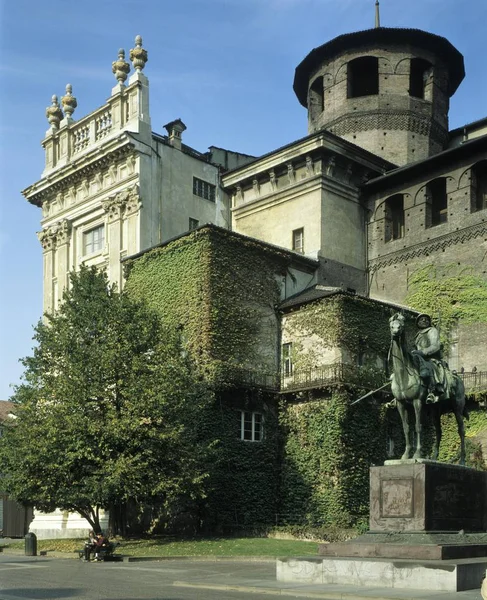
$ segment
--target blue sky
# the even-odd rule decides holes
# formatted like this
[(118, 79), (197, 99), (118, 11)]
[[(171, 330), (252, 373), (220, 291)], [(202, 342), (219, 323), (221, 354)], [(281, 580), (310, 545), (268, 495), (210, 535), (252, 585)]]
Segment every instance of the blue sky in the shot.
[[(150, 59), (144, 71), (150, 81), (152, 130), (164, 134), (163, 125), (179, 116), (187, 126), (184, 142), (203, 152), (210, 144), (257, 156), (306, 135), (306, 111), (299, 104), (292, 90), (294, 69), (310, 50), (338, 35), (374, 26), (374, 0), (144, 0), (85, 0), (81, 2), (17, 0), (0, 0), (0, 32), (2, 84), (0, 94), (1, 159), (0, 163), (0, 399), (8, 399), (23, 370), (18, 358), (31, 354), (33, 326), (42, 313), (42, 251), (35, 233), (40, 229), (40, 210), (26, 202), (20, 191), (39, 179), (45, 162), (40, 142), (49, 126), (44, 115), (52, 94), (63, 95), (66, 83), (71, 83), (79, 105), (73, 118), (81, 118), (105, 102), (115, 82), (110, 69), (120, 47), (131, 49), (135, 35), (141, 34)], [(447, 37), (464, 55), (467, 75), (451, 102), (450, 125), (451, 129), (487, 116), (487, 84), (485, 40), (487, 17), (486, 0), (381, 0), (381, 25), (418, 28)]]

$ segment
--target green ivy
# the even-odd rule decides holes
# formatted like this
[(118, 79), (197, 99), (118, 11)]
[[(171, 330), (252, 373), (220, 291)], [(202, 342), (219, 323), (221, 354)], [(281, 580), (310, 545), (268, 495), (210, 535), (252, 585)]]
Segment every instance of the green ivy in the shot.
[(336, 525), (347, 528), (368, 516), (369, 494), (369, 468), (371, 464), (383, 463), (385, 457), (385, 408), (373, 402), (349, 406), (355, 395), (342, 388), (335, 388), (321, 398), (297, 404), (281, 404), (281, 424), (286, 432), (282, 470), (281, 504), (280, 511), (291, 523), (307, 523), (316, 527)]
[[(303, 344), (300, 339), (307, 340), (311, 334), (317, 336), (324, 347), (329, 348), (339, 347), (347, 350), (352, 357), (357, 357), (359, 353), (367, 353), (375, 357), (386, 359), (390, 342), (389, 317), (397, 310), (362, 297), (342, 293), (313, 302), (288, 315), (286, 326), (289, 330), (294, 343), (294, 363), (297, 370), (311, 368), (321, 362), (320, 351)], [(373, 368), (373, 361), (368, 367)]]
[(267, 343), (267, 347), (275, 347), (277, 327), (262, 328), (262, 316), (275, 319), (274, 307), (280, 299), (276, 274), (285, 272), (289, 257), (277, 250), (264, 250), (255, 241), (235, 236), (226, 231), (210, 227), (197, 230), (166, 245), (154, 249), (135, 259), (128, 261), (126, 291), (136, 298), (143, 298), (159, 311), (165, 322), (182, 329), (186, 347), (207, 381), (222, 384), (236, 379), (236, 374), (243, 369), (267, 373), (275, 371), (274, 354), (268, 364), (254, 365), (259, 343)]
[[(215, 405), (199, 425), (200, 435), (213, 442), (213, 454), (207, 467), (209, 475), (206, 481), (206, 498), (203, 502), (189, 501), (185, 504), (186, 510), (196, 516), (201, 528), (208, 531), (250, 528), (272, 524), (275, 518), (279, 478), (279, 440), (276, 402), (273, 395), (236, 385), (242, 371), (267, 374), (276, 370), (274, 351), (268, 364), (255, 365), (261, 343), (266, 348), (277, 348), (277, 327), (275, 309), (280, 297), (276, 274), (284, 274), (289, 262), (288, 255), (277, 250), (265, 250), (256, 242), (213, 227), (204, 227), (126, 262), (127, 270), (126, 292), (133, 297), (144, 300), (158, 311), (163, 321), (181, 330), (185, 350), (189, 353), (205, 381), (214, 386), (217, 392)], [(240, 410), (258, 411), (264, 415), (264, 441), (257, 443), (240, 441)], [(261, 326), (263, 317), (274, 319), (273, 326), (266, 328)]]
[(441, 339), (446, 352), (448, 351), (452, 331), (459, 321), (467, 324), (472, 323), (487, 323), (487, 281), (476, 275), (471, 267), (464, 267), (460, 269), (455, 265), (439, 268), (434, 265), (429, 265), (414, 272), (408, 280), (408, 293), (406, 297), (406, 303), (414, 309), (431, 315), (439, 327)]

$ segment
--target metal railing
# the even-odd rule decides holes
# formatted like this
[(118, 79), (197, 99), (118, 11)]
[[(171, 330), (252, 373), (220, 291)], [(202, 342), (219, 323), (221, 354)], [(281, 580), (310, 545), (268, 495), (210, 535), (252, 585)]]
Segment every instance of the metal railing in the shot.
[[(224, 378), (233, 385), (241, 385), (269, 390), (285, 392), (304, 391), (328, 386), (334, 384), (346, 384), (358, 386), (371, 390), (381, 387), (388, 379), (386, 372), (380, 369), (363, 367), (345, 363), (336, 363), (305, 370), (299, 370), (293, 369), (292, 373), (278, 375), (269, 373), (264, 373), (248, 369), (231, 369)], [(458, 373), (464, 382), (466, 394), (487, 392), (487, 371)]]
[(372, 389), (379, 387), (384, 384), (387, 379), (386, 373), (380, 369), (356, 366), (357, 365), (342, 363), (333, 363), (335, 364), (325, 365), (307, 370), (293, 370), (292, 373), (283, 373), (281, 377), (281, 391), (293, 391), (313, 389), (326, 386), (331, 384), (342, 383), (357, 385)]
[(231, 368), (222, 378), (232, 385), (251, 387), (274, 391), (278, 391), (279, 387), (279, 379), (277, 374), (264, 373), (248, 369)]
[(487, 393), (487, 371), (479, 371), (475, 372), (471, 372), (457, 373), (463, 379), (465, 387), (466, 394), (479, 393)]

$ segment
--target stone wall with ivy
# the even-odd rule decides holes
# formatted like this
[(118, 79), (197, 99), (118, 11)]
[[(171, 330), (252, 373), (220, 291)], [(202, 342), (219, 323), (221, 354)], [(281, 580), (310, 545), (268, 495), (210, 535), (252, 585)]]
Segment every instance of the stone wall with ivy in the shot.
[[(207, 435), (212, 439), (216, 440), (212, 462), (209, 466), (209, 474), (206, 499), (200, 504), (200, 513), (203, 529), (209, 532), (247, 532), (268, 527), (274, 523), (279, 495), (280, 454), (279, 449), (280, 438), (276, 397), (258, 390), (239, 391), (227, 389), (219, 398), (211, 419), (207, 424)], [(240, 436), (240, 410), (260, 412), (263, 416), (264, 436), (261, 442), (241, 441)]]
[[(288, 394), (281, 404), (281, 422), (284, 433), (280, 511), (283, 524), (287, 522), (291, 528), (294, 523), (307, 524), (314, 529), (335, 526), (348, 527), (367, 519), (369, 507), (369, 466), (382, 463), (387, 458), (388, 438), (397, 431), (396, 449), (400, 450), (402, 432), (385, 406), (385, 398), (379, 395), (352, 406), (352, 402), (370, 390), (386, 383), (388, 375), (384, 368), (390, 343), (389, 317), (399, 310), (392, 306), (351, 294), (340, 292), (315, 301), (285, 314), (286, 339), (294, 340), (297, 349), (294, 356), (296, 370), (312, 368), (328, 356), (325, 349), (338, 349), (342, 360), (353, 361), (355, 378), (311, 392), (299, 395)], [(371, 362), (360, 368), (355, 366), (359, 355), (367, 355)], [(408, 329), (413, 333), (414, 315), (408, 312)], [(361, 385), (359, 375), (366, 370), (368, 386)], [(306, 346), (305, 341), (312, 334), (316, 343), (312, 346)]]
[(367, 518), (369, 508), (369, 468), (371, 464), (382, 464), (386, 457), (386, 431), (385, 408), (379, 402), (367, 401), (351, 407), (351, 403), (358, 393), (340, 386), (321, 393), (319, 397), (305, 402), (283, 404), (281, 408), (281, 421), (285, 431), (285, 440), (283, 452), (280, 514), (282, 524), (306, 524), (313, 528), (327, 528), (331, 526), (350, 527)]
[[(288, 312), (283, 317), (283, 340), (293, 342), (293, 361), (297, 370), (306, 370), (325, 364), (331, 355), (337, 360), (358, 365), (360, 356), (365, 367), (379, 371), (378, 376), (384, 375), (384, 364), (387, 359), (390, 342), (389, 317), (399, 309), (386, 304), (344, 292), (340, 292), (315, 301)], [(410, 317), (408, 321), (408, 330), (411, 338), (413, 334), (413, 313), (406, 312)], [(313, 344), (308, 343), (309, 339), (313, 339)]]
[(185, 346), (207, 380), (215, 383), (235, 380), (241, 370), (264, 374), (277, 372), (278, 325), (274, 307), (279, 302), (280, 294), (277, 276), (285, 272), (289, 259), (284, 252), (267, 248), (255, 241), (208, 225), (168, 244), (149, 251), (138, 257), (126, 262), (128, 275), (125, 289), (132, 296), (146, 300), (158, 311), (166, 322), (181, 329)]
[[(275, 307), (280, 298), (279, 277), (285, 272), (290, 260), (286, 253), (264, 248), (253, 240), (210, 226), (202, 228), (126, 262), (127, 277), (126, 290), (133, 297), (143, 299), (158, 311), (165, 322), (180, 329), (184, 346), (205, 380), (215, 391), (215, 402), (205, 421), (199, 424), (200, 434), (213, 443), (212, 460), (207, 464), (206, 498), (196, 503), (187, 498), (182, 503), (186, 519), (207, 531), (224, 532), (267, 526), (274, 522), (278, 495), (279, 469), (279, 447), (277, 395), (254, 386), (261, 375), (276, 375), (278, 355), (278, 325)], [(241, 411), (258, 412), (263, 415), (264, 436), (262, 442), (241, 441)]]
[(487, 371), (487, 354), (486, 350), (487, 328), (487, 281), (470, 266), (460, 266), (455, 263), (440, 268), (434, 264), (426, 266), (413, 272), (408, 279), (408, 292), (406, 299), (408, 306), (431, 315), (436, 325), (439, 329), (446, 356), (454, 343), (458, 352), (457, 369), (464, 367), (466, 371), (471, 371), (474, 366), (480, 371)]

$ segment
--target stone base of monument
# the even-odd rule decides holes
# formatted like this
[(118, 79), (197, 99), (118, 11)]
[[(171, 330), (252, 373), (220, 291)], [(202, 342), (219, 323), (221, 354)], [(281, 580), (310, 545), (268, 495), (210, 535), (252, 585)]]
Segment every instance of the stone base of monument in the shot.
[(345, 543), (320, 544), (317, 558), (279, 559), (277, 563), (277, 580), (412, 589), (459, 591), (478, 588), (487, 568), (487, 473), (468, 468), (422, 459), (404, 461), (387, 461), (383, 467), (372, 467), (370, 471), (370, 532)]
[(341, 584), (365, 587), (408, 589), (457, 592), (472, 589), (479, 589), (487, 567), (487, 558), (461, 560), (431, 561), (345, 558), (305, 557), (301, 558), (285, 558), (277, 560), (277, 581), (322, 584)]

